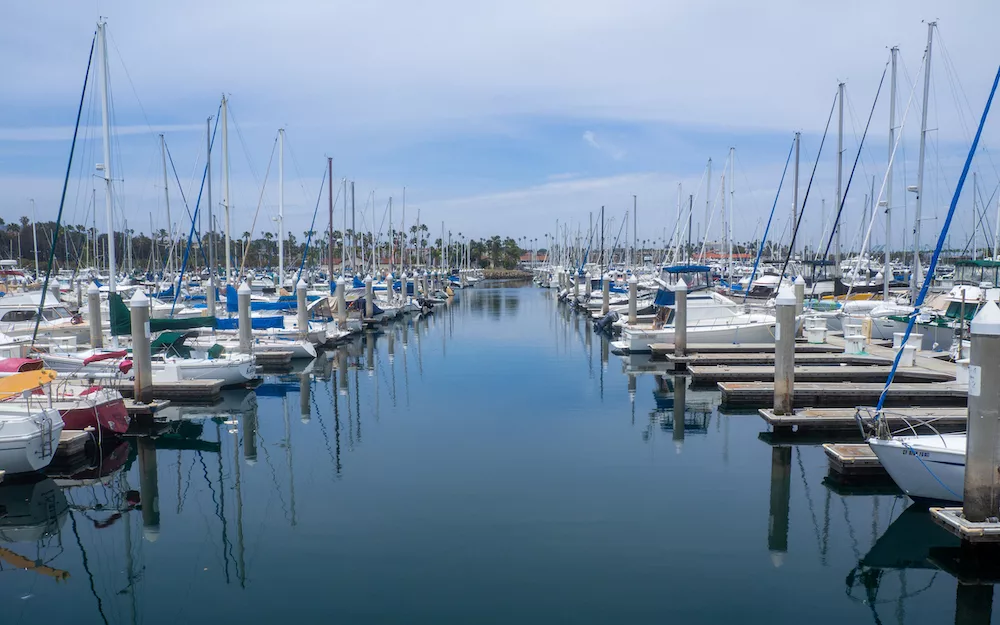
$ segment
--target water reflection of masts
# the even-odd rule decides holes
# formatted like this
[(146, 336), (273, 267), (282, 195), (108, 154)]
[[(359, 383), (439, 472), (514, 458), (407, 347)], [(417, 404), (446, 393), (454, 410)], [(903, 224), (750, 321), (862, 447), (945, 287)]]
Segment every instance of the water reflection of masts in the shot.
[(393, 325), (388, 334), (388, 343), (387, 347), (389, 364), (391, 373), (391, 395), (393, 408), (395, 409), (397, 400), (396, 385), (394, 362), (395, 362), (395, 341), (396, 329)]
[(360, 371), (360, 367), (356, 366), (355, 369), (355, 382), (354, 395), (355, 405), (356, 435), (358, 444), (360, 444), (362, 439), (361, 430), (360, 392), (359, 383)]
[[(228, 522), (225, 511), (225, 490), (223, 476), (223, 465), (222, 454), (218, 453), (218, 460), (219, 490), (219, 505), (216, 513), (221, 522), (222, 530), (222, 549), (224, 561), (224, 572), (226, 579), (226, 584), (230, 583), (229, 566), (229, 561)], [(202, 461), (202, 465), (205, 470), (204, 475), (206, 482), (211, 490), (214, 502), (215, 493), (208, 475), (207, 469), (201, 452), (199, 450), (198, 454)], [(221, 438), (221, 424), (216, 420), (217, 441), (221, 447), (222, 443)]]
[(95, 599), (97, 606), (98, 613), (105, 625), (109, 623), (103, 608), (103, 602), (96, 590), (95, 579), (92, 570), (90, 569), (88, 555), (83, 545), (80, 535), (74, 510), (69, 511), (72, 528), (81, 556), (82, 565), (88, 577), (91, 594)]

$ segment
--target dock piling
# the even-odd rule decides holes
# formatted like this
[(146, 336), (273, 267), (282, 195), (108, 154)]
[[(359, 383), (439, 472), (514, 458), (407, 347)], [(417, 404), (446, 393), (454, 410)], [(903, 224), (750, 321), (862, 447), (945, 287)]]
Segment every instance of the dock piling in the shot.
[(801, 275), (796, 277), (793, 283), (795, 302), (795, 313), (796, 317), (802, 315), (804, 307), (804, 299), (806, 283)]
[(83, 303), (82, 294), (82, 283), (77, 279), (76, 286), (77, 310), (79, 312), (82, 308), (82, 301)]
[(252, 324), (250, 315), (251, 299), (251, 289), (248, 283), (244, 281), (240, 286), (237, 293), (238, 297), (238, 318), (239, 340), (240, 350), (245, 353), (250, 353), (252, 342)]
[(310, 420), (310, 407), (311, 382), (309, 372), (302, 372), (299, 379), (300, 383), (300, 416), (302, 423), (308, 423)]
[(797, 304), (794, 294), (785, 289), (779, 292), (775, 302), (776, 306), (775, 340), (774, 401), (773, 405), (775, 413), (783, 415), (792, 413), (794, 405), (794, 379), (796, 308)]
[(87, 290), (88, 304), (88, 317), (90, 332), (90, 341), (93, 348), (98, 349), (103, 346), (100, 299), (99, 290), (95, 283), (92, 280)]
[(628, 300), (628, 324), (636, 324), (637, 320), (637, 279), (633, 274), (628, 280), (629, 299)]
[(365, 289), (365, 319), (371, 319), (374, 315), (373, 292), (373, 281), (371, 275), (367, 275), (364, 281)]
[(345, 286), (345, 282), (342, 276), (336, 280), (335, 294), (337, 309), (338, 329), (344, 332), (347, 328), (347, 316)]
[(776, 568), (782, 565), (788, 549), (792, 448), (787, 446), (774, 446), (772, 450), (772, 461), (770, 481), (770, 492), (768, 530), (768, 546), (773, 564)]
[(583, 274), (578, 273), (573, 283), (573, 302), (575, 303), (579, 301), (580, 293), (580, 282)]
[(674, 289), (675, 299), (674, 342), (674, 353), (676, 357), (682, 357), (686, 355), (687, 347), (687, 298), (688, 288), (686, 283), (683, 279), (679, 279)]
[(1000, 457), (1000, 309), (994, 301), (986, 303), (971, 323), (971, 358), (969, 370), (967, 455), (964, 488), (964, 517), (970, 522), (981, 522), (997, 517), (1000, 510), (1000, 473), (996, 464), (996, 458)]
[(130, 301), (130, 308), (132, 343), (132, 356), (134, 371), (134, 398), (137, 402), (146, 403), (151, 399), (152, 383), (152, 375), (150, 344), (150, 311), (149, 300), (141, 290), (136, 290)]
[(296, 285), (297, 315), (298, 334), (300, 339), (304, 340), (307, 338), (309, 330), (308, 318), (307, 295), (307, 285), (305, 281), (300, 278)]
[(606, 273), (602, 277), (602, 304), (601, 313), (603, 317), (608, 314), (610, 305), (610, 275)]

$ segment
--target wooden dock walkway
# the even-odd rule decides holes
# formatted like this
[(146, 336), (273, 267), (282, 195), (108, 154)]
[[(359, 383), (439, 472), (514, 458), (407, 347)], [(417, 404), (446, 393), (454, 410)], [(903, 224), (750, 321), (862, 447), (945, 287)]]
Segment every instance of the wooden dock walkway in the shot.
[[(775, 365), (775, 355), (773, 351), (754, 353), (696, 353), (679, 357), (671, 353), (666, 354), (665, 361), (669, 363), (683, 364), (688, 366), (737, 365), (741, 366), (750, 365)], [(850, 365), (891, 366), (893, 359), (870, 355), (856, 355), (828, 352), (804, 352), (797, 353), (795, 358), (796, 364), (811, 365)]]
[[(688, 344), (686, 354), (762, 354), (767, 353), (774, 354), (776, 346), (772, 343), (744, 343), (740, 344), (722, 343), (712, 343)], [(796, 354), (817, 353), (843, 353), (843, 347), (829, 344), (817, 344), (802, 342), (797, 342), (795, 346)], [(667, 355), (674, 353), (674, 345), (669, 343), (656, 343), (650, 345), (650, 350), (654, 359), (656, 358), (665, 359)]]
[[(786, 428), (798, 431), (813, 430), (843, 431), (847, 430), (858, 431), (855, 408), (809, 408), (795, 410), (791, 415), (778, 415), (769, 409), (759, 409), (758, 413), (770, 427), (777, 429)], [(916, 426), (919, 422), (933, 419), (934, 428), (950, 430), (957, 427), (964, 428), (967, 423), (968, 408), (950, 408), (946, 407), (936, 408), (919, 407), (915, 408), (897, 408), (884, 411), (882, 417), (893, 430), (904, 428), (908, 425)], [(918, 428), (917, 433), (930, 433), (930, 430), (922, 431)]]
[(887, 475), (876, 455), (867, 443), (850, 444), (838, 443), (829, 443), (822, 446), (828, 458), (832, 470), (841, 475), (856, 477), (881, 477)]
[[(150, 396), (159, 400), (171, 400), (181, 402), (212, 402), (218, 400), (221, 396), (221, 391), (224, 381), (220, 379), (198, 379), (156, 383), (151, 386)], [(134, 393), (134, 384), (129, 381), (114, 383), (104, 383), (104, 385), (117, 390), (126, 398), (132, 398)]]
[[(855, 366), (851, 365), (833, 366), (795, 366), (794, 373), (797, 393), (800, 382), (877, 382), (884, 383), (892, 369), (892, 366)], [(698, 384), (706, 384), (718, 382), (774, 381), (774, 366), (730, 366), (726, 365), (688, 366), (688, 370), (692, 377), (692, 382)], [(951, 374), (914, 367), (896, 369), (894, 383), (921, 383), (954, 381), (955, 377)]]
[[(794, 389), (794, 406), (799, 407), (847, 407), (863, 405), (875, 406), (885, 387), (883, 383), (823, 382), (796, 382)], [(949, 406), (960, 407), (968, 405), (968, 386), (952, 382), (933, 383), (893, 383), (887, 391), (885, 406), (911, 406), (915, 404), (925, 406)], [(774, 382), (719, 382), (718, 387), (722, 393), (723, 405), (760, 408), (772, 406), (774, 399)]]

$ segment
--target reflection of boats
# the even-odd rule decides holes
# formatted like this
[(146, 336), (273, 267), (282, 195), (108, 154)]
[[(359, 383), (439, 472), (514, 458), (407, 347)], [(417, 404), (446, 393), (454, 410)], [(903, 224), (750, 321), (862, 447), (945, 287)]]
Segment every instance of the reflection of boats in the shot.
[(933, 521), (927, 509), (917, 505), (911, 505), (896, 518), (861, 561), (861, 566), (879, 569), (936, 568), (929, 559), (932, 549), (946, 547), (958, 547), (961, 540)]
[(42, 478), (34, 480), (7, 482), (0, 485), (0, 525), (0, 541), (9, 542), (30, 542), (42, 539), (58, 532), (65, 520), (69, 509), (65, 495), (51, 478)]
[(37, 552), (33, 558), (26, 557), (6, 547), (0, 547), (0, 558), (18, 569), (31, 570), (62, 581), (69, 577), (69, 573), (49, 566), (41, 554), (42, 541), (59, 534), (69, 511), (68, 502), (62, 490), (49, 477), (34, 480), (11, 482), (0, 485), (0, 541), (12, 543), (35, 543)]
[(111, 476), (125, 465), (130, 456), (131, 446), (128, 441), (121, 441), (107, 450), (88, 459), (88, 463), (83, 467), (77, 467), (72, 474), (68, 475), (53, 471), (53, 465), (47, 473), (55, 480), (56, 485), (62, 488), (93, 485), (99, 483), (107, 483)]

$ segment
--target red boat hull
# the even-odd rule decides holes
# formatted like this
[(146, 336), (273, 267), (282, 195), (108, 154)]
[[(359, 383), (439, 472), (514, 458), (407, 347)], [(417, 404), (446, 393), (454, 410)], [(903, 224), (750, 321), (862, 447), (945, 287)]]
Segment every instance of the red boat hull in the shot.
[(89, 427), (99, 428), (105, 435), (120, 436), (125, 434), (129, 426), (129, 416), (123, 400), (118, 398), (116, 400), (100, 403), (93, 407), (78, 407), (65, 410), (61, 410), (65, 430), (83, 430)]

